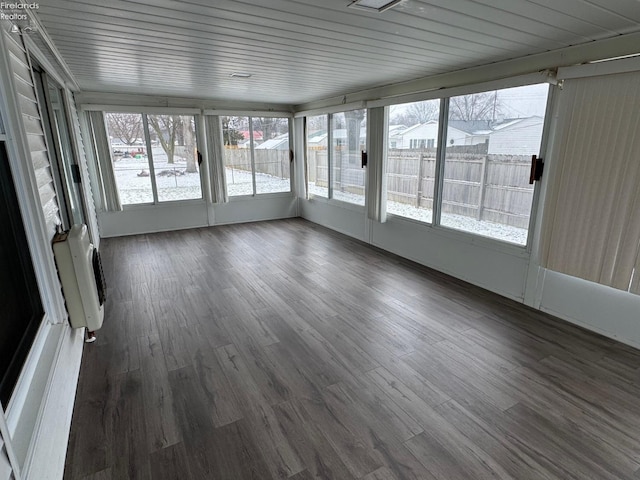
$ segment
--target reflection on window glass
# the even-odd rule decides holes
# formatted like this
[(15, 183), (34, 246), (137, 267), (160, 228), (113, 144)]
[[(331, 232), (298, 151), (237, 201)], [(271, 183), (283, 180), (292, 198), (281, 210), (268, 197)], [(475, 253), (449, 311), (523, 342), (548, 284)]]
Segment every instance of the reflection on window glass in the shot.
[(252, 117), (252, 124), (254, 139), (254, 157), (256, 188), (256, 194), (286, 192), (291, 192), (290, 168), (289, 153), (290, 149), (289, 138), (289, 118), (261, 117)]
[(105, 113), (106, 126), (109, 138), (116, 183), (122, 205), (149, 203), (154, 201), (151, 181), (149, 164), (146, 150), (144, 128), (141, 114), (121, 113)]
[(533, 197), (533, 186), (528, 183), (530, 171), (531, 155), (539, 153), (543, 129), (548, 86), (544, 84), (513, 88), (450, 98), (442, 204), (441, 225), (521, 245), (526, 244)]
[(196, 133), (194, 117), (189, 115), (147, 115), (151, 143), (153, 164), (159, 202), (202, 198), (201, 180), (197, 158)]
[(439, 121), (439, 99), (398, 105), (390, 107), (389, 120), (387, 162), (387, 212), (396, 215), (428, 223), (432, 223), (432, 214)]
[(342, 201), (361, 205), (365, 205), (365, 169), (361, 167), (361, 151), (366, 148), (366, 109), (360, 109), (331, 115), (332, 141), (332, 198)]
[[(223, 132), (223, 137), (225, 152), (225, 170), (228, 196), (253, 195), (253, 185), (249, 121), (249, 117), (226, 116), (228, 117), (221, 117)], [(260, 138), (259, 135), (254, 135), (254, 141)]]
[(329, 170), (328, 163), (328, 149), (327, 145), (328, 137), (328, 115), (308, 116), (306, 125), (307, 133), (306, 143), (307, 153), (307, 161), (308, 183), (309, 193), (313, 195), (328, 198), (328, 174)]

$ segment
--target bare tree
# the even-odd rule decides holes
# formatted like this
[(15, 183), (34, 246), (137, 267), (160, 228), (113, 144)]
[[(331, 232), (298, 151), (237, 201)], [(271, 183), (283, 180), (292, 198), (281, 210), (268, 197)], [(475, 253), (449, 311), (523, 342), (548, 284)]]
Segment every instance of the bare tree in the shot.
[(414, 123), (425, 123), (432, 120), (437, 120), (439, 115), (439, 101), (423, 101), (412, 103), (407, 109), (407, 115), (415, 121)]
[(425, 123), (432, 120), (437, 120), (439, 116), (439, 100), (426, 100), (406, 105), (392, 107), (390, 113), (390, 117), (393, 124), (398, 125), (408, 125), (406, 126)]
[(450, 118), (454, 120), (463, 120), (467, 121), (478, 120), (494, 120), (501, 115), (502, 105), (498, 97), (498, 91), (459, 96), (455, 97), (451, 97), (449, 106)]
[(244, 140), (244, 135), (238, 130), (239, 126), (236, 121), (235, 121), (237, 117), (229, 117), (223, 116), (221, 119), (223, 134), (223, 141), (225, 146), (236, 146), (240, 141)]
[(320, 131), (321, 130), (326, 132), (327, 128), (327, 115), (319, 115), (317, 116), (313, 116), (307, 117), (307, 131), (311, 133), (312, 132)]
[(115, 113), (110, 113), (106, 115), (108, 132), (111, 136), (120, 140), (127, 145), (133, 145), (143, 137), (142, 128), (142, 116), (139, 114)]
[(182, 119), (182, 130), (185, 149), (186, 161), (186, 173), (197, 173), (197, 150), (195, 130), (195, 118), (192, 116), (184, 116)]
[(167, 163), (172, 164), (174, 163), (174, 159), (177, 136), (178, 136), (178, 129), (181, 128), (181, 118), (177, 115), (148, 115), (149, 124), (155, 132), (156, 136), (167, 156)]
[(262, 137), (265, 141), (275, 137), (283, 133), (287, 132), (288, 123), (286, 118), (264, 117), (253, 117), (252, 120), (253, 131), (262, 131)]

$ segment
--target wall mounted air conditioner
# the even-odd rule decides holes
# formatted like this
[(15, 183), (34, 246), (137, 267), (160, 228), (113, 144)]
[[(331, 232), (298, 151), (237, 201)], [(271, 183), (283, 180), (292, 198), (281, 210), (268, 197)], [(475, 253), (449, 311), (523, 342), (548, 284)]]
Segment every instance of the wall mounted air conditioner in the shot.
[(95, 340), (95, 331), (101, 328), (104, 317), (105, 285), (103, 272), (99, 254), (97, 250), (90, 242), (86, 225), (74, 225), (69, 231), (57, 234), (53, 241), (53, 248), (69, 316), (70, 325), (74, 328), (81, 328), (86, 327), (88, 336), (86, 341), (91, 342)]

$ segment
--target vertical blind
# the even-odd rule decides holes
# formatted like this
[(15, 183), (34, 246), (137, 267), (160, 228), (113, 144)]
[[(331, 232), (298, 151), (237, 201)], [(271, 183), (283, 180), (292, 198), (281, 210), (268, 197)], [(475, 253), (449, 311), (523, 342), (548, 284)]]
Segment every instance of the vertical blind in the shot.
[(219, 116), (209, 115), (205, 115), (206, 142), (208, 154), (212, 203), (224, 203), (228, 202), (228, 195), (225, 176), (224, 153), (224, 144), (222, 130), (222, 124)]
[(372, 220), (384, 223), (386, 220), (386, 197), (387, 193), (386, 182), (386, 163), (387, 145), (388, 117), (385, 113), (387, 107), (377, 107), (369, 110), (367, 122), (367, 137), (369, 140), (369, 150), (367, 172), (368, 185), (367, 186), (367, 191), (369, 195), (368, 204), (368, 217)]
[(100, 174), (98, 177), (100, 182), (99, 189), (103, 202), (102, 208), (106, 211), (113, 212), (123, 210), (115, 180), (115, 173), (111, 153), (111, 149), (105, 123), (104, 113), (99, 111), (88, 112), (92, 143), (95, 150), (95, 156)]
[(550, 181), (550, 189), (546, 201), (542, 243), (542, 263), (546, 268), (630, 292), (640, 294), (640, 147), (640, 71), (622, 74), (567, 80), (560, 98), (559, 147), (555, 149), (556, 173)]

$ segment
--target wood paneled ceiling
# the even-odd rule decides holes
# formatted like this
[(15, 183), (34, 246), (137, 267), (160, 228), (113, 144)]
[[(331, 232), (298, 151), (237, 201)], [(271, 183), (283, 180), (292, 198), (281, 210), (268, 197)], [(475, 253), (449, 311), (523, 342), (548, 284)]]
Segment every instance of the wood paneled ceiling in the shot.
[[(149, 0), (127, 1), (99, 0), (50, 0), (41, 4), (37, 14), (83, 90), (180, 96), (239, 101), (297, 104), (365, 89), (525, 56), (640, 31), (640, 0), (405, 0), (391, 10), (378, 14), (347, 8), (349, 0)], [(232, 72), (248, 72), (252, 78), (230, 78)]]

